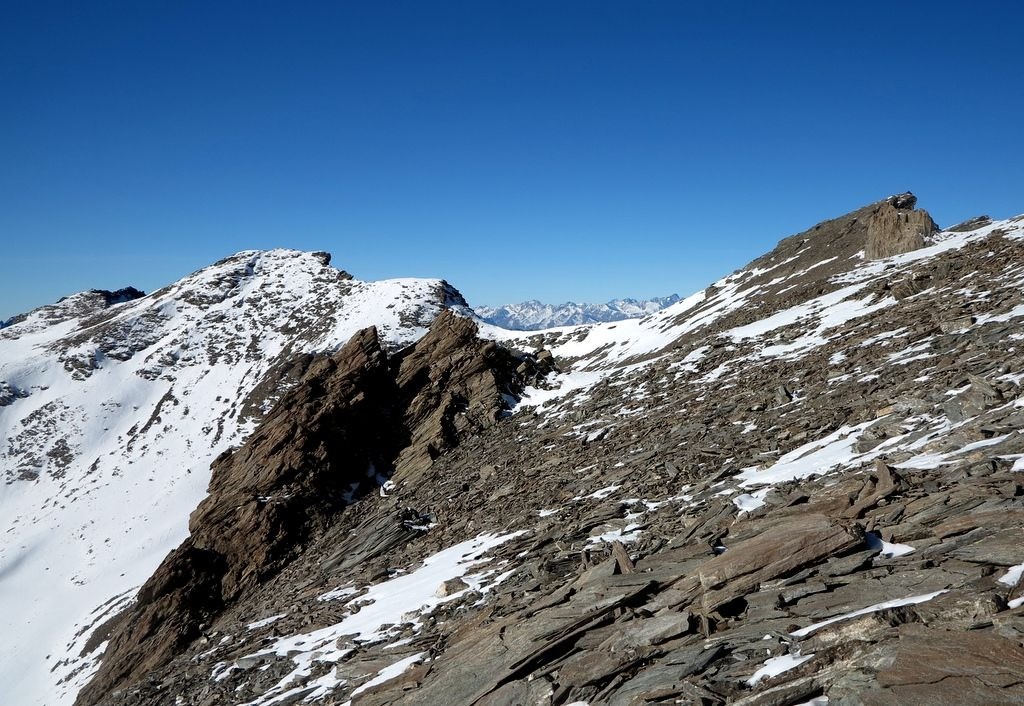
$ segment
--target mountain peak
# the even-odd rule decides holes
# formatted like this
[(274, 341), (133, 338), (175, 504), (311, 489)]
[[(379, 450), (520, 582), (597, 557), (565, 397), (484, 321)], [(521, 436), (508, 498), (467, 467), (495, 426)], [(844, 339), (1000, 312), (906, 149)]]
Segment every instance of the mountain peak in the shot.
[[(922, 663), (928, 644), (940, 644), (947, 672), (961, 653), (1017, 655), (1010, 626), (1021, 603), (1019, 473), (1022, 467), (1020, 329), (1024, 321), (1024, 219), (984, 220), (922, 237), (925, 244), (875, 261), (865, 255), (872, 227), (902, 238), (917, 203), (879, 201), (780, 241), (778, 248), (690, 296), (642, 318), (525, 332), (480, 325), (446, 280), (358, 281), (311, 253), (283, 250), (241, 252), (147, 296), (48, 325), (36, 318), (0, 331), (0, 435), (6, 474), (2, 588), (20, 608), (0, 615), (0, 630), (13, 646), (0, 685), (8, 702), (67, 705), (76, 698), (117, 706), (152, 706), (176, 697), (187, 702), (271, 704), (301, 699), (393, 703), (619, 702), (709, 695), (714, 704), (786, 694), (793, 700), (874, 690), (887, 704), (893, 671)], [(1008, 700), (1004, 687), (972, 682), (992, 704)], [(937, 687), (955, 703), (961, 683)]]
[[(4, 703), (58, 703), (84, 676), (46, 658), (54, 646), (75, 638), (63, 633), (113, 596), (130, 596), (175, 545), (188, 535), (188, 515), (205, 495), (210, 463), (222, 452), (241, 443), (281, 396), (298, 383), (316, 354), (333, 354), (358, 331), (373, 326), (382, 349), (394, 355), (422, 337), (440, 313), (450, 308), (467, 316), (471, 313), (458, 291), (444, 280), (410, 278), (363, 282), (332, 266), (326, 253), (278, 249), (238, 252), (146, 295), (134, 289), (88, 291), (37, 309), (0, 331), (0, 481), (14, 487), (3, 503), (1, 518), (8, 534), (0, 551), (4, 589), (28, 598), (0, 619), (0, 632), (18, 644), (17, 655), (5, 660)], [(51, 673), (69, 677), (59, 688), (51, 684), (41, 696), (25, 685), (46, 683)]]

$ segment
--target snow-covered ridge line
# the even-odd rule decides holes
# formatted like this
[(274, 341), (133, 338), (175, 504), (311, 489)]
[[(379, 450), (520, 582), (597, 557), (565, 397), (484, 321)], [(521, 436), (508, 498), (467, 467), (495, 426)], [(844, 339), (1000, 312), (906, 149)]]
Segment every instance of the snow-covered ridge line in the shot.
[[(853, 256), (847, 268), (825, 280), (831, 288), (823, 294), (776, 310), (763, 306), (766, 298), (783, 296), (803, 275), (835, 260), (831, 255), (798, 271), (776, 276), (772, 273), (796, 259), (780, 260), (768, 266), (752, 266), (723, 277), (707, 288), (647, 317), (616, 322), (554, 328), (521, 333), (484, 325), (483, 335), (521, 345), (538, 344), (548, 347), (559, 360), (570, 362), (572, 370), (552, 380), (548, 389), (533, 391), (523, 404), (547, 402), (563, 393), (584, 389), (626, 368), (654, 363), (668, 347), (686, 336), (696, 341), (705, 335), (725, 343), (745, 342), (754, 348), (749, 358), (799, 357), (826, 342), (830, 332), (852, 320), (896, 303), (892, 296), (876, 294), (872, 288), (894, 272), (910, 268), (915, 263), (979, 241), (997, 233), (1009, 238), (1024, 239), (1024, 215), (989, 223), (970, 231), (943, 231), (932, 237), (930, 245), (904, 254), (873, 261), (864, 260), (862, 252)], [(794, 340), (781, 339), (773, 343), (774, 333), (794, 323), (816, 321), (813, 330)], [(744, 310), (757, 312), (750, 323), (719, 331), (716, 327), (728, 316)], [(696, 349), (687, 362), (695, 365), (703, 355)], [(735, 363), (740, 364), (744, 356), (737, 356)]]
[(63, 659), (66, 646), (83, 644), (79, 631), (98, 621), (89, 615), (113, 596), (134, 593), (167, 554), (187, 536), (188, 517), (205, 493), (212, 459), (243, 440), (269, 406), (302, 370), (293, 365), (303, 354), (334, 351), (360, 329), (375, 325), (384, 343), (395, 350), (416, 341), (444, 308), (472, 315), (460, 294), (443, 280), (407, 278), (364, 283), (329, 265), (328, 254), (283, 250), (240, 252), (148, 295), (115, 304), (87, 291), (34, 311), (0, 331), (0, 467), (6, 485), (0, 487), (0, 521), (6, 530), (0, 548), (0, 600), (20, 610), (6, 612), (0, 622), (7, 646), (0, 676), (0, 703), (59, 705), (69, 703), (92, 671), (75, 672), (78, 662)]

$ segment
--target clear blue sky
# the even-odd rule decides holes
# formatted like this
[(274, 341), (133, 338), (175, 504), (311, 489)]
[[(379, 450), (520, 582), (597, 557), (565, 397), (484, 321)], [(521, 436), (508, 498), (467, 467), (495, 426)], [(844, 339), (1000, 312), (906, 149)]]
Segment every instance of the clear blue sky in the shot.
[(1024, 211), (1024, 12), (1015, 3), (499, 2), (33, 2), (3, 2), (0, 22), (0, 318), (85, 288), (132, 285), (151, 290), (236, 250), (280, 246), (333, 251), (335, 264), (362, 278), (436, 276), (450, 279), (475, 304), (529, 299), (589, 301), (693, 291), (767, 250), (781, 237), (899, 190), (912, 189), (942, 225), (984, 212), (1003, 217)]

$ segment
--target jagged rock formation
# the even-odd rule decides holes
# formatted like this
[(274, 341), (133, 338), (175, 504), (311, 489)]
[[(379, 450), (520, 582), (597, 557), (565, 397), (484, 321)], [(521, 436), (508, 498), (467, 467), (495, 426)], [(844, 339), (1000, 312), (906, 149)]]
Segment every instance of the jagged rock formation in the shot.
[(97, 289), (90, 290), (91, 294), (99, 295), (104, 301), (107, 306), (128, 302), (145, 296), (145, 292), (130, 286), (113, 291)]
[(225, 452), (214, 463), (209, 493), (189, 519), (190, 537), (166, 559), (140, 592), (134, 607), (118, 621), (97, 676), (81, 693), (77, 703), (90, 704), (108, 692), (120, 689), (167, 662), (198, 636), (203, 625), (250, 590), (280, 571), (309, 540), (322, 532), (352, 500), (375, 488), (396, 469), (406, 475), (424, 471), (438, 455), (456, 446), (462, 438), (493, 425), (506, 407), (505, 397), (521, 388), (515, 370), (524, 362), (493, 342), (476, 339), (476, 325), (447, 311), (437, 318), (426, 336), (409, 349), (389, 359), (374, 327), (359, 331), (336, 355), (313, 360), (297, 385), (285, 395), (241, 449)]
[(926, 211), (913, 209), (918, 199), (912, 194), (908, 192), (890, 198), (880, 204), (874, 213), (870, 216), (865, 254), (867, 258), (874, 260), (910, 252), (923, 247), (930, 236), (939, 230), (937, 226)]
[(5, 533), (0, 549), (0, 599), (17, 602), (19, 609), (0, 613), (0, 629), (11, 651), (0, 660), (0, 703), (66, 705), (88, 674), (76, 670), (78, 653), (99, 646), (87, 641), (92, 629), (120, 611), (171, 550), (188, 535), (188, 515), (206, 494), (211, 462), (226, 449), (240, 445), (278, 399), (300, 379), (315, 356), (335, 352), (358, 330), (375, 325), (382, 345), (391, 354), (423, 336), (437, 315), (448, 308), (471, 314), (458, 292), (443, 280), (406, 279), (365, 282), (329, 265), (329, 254), (278, 250), (240, 252), (146, 296), (130, 299), (132, 292), (85, 292), (36, 310), (0, 332), (0, 483), (6, 484), (0, 517)]

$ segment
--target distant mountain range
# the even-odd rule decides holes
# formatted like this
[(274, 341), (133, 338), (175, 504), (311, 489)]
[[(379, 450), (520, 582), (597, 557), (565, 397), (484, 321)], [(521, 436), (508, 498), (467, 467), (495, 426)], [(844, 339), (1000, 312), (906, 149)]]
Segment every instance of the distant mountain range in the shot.
[(609, 322), (642, 317), (655, 313), (679, 301), (679, 294), (643, 300), (629, 298), (615, 299), (605, 303), (595, 304), (568, 302), (559, 305), (547, 304), (534, 300), (495, 307), (473, 307), (477, 314), (487, 322), (510, 330), (537, 330), (562, 326)]

